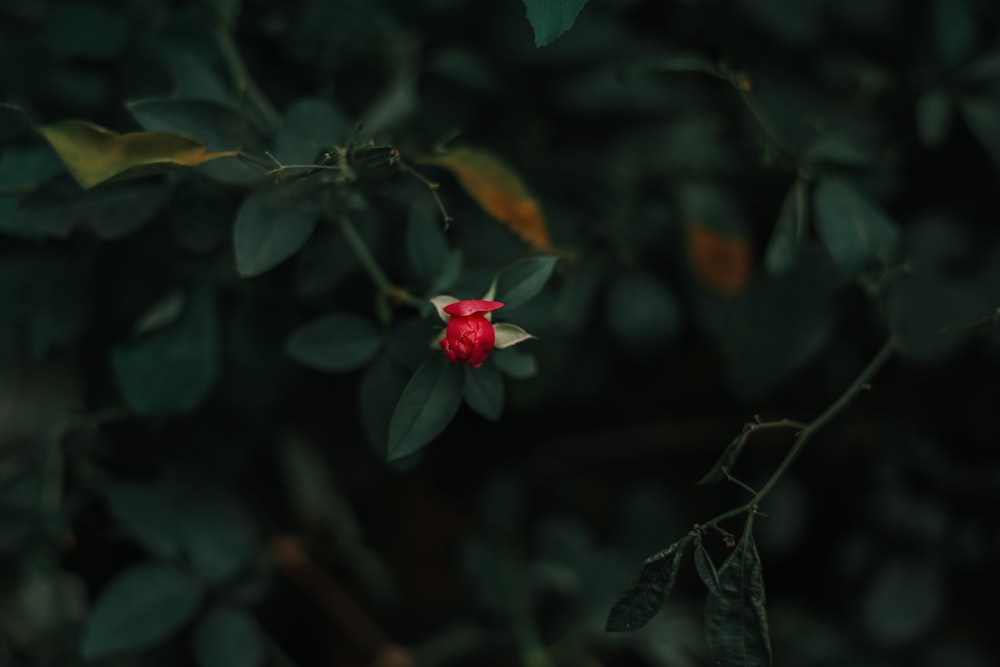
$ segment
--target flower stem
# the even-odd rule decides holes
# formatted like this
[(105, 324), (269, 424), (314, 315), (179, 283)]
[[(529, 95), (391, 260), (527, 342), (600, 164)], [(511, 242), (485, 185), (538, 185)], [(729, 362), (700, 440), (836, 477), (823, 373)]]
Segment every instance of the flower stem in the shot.
[(896, 338), (890, 338), (844, 392), (816, 418), (802, 428), (792, 446), (765, 484), (749, 501), (740, 506), (722, 513), (701, 525), (712, 527), (723, 521), (745, 513), (760, 503), (773, 489), (812, 436), (836, 416), (861, 392), (867, 390), (871, 378), (879, 371), (898, 349)]
[(376, 261), (359, 233), (347, 217), (343, 215), (336, 215), (335, 219), (345, 239), (383, 297), (388, 297), (398, 303), (402, 303), (418, 308), (423, 306), (425, 302), (391, 281)]

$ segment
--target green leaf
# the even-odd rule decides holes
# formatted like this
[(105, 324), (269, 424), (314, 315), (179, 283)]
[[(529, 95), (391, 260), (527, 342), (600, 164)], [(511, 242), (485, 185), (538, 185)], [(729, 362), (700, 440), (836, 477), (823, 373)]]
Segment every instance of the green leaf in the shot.
[(434, 279), (430, 287), (427, 292), (429, 294), (439, 294), (451, 288), (460, 275), (462, 269), (464, 256), (462, 249), (450, 249), (446, 255), (440, 272)]
[(735, 437), (725, 448), (719, 458), (709, 471), (696, 483), (700, 485), (719, 482), (726, 478), (726, 472), (730, 472), (747, 440), (744, 434)]
[(785, 198), (772, 235), (765, 252), (765, 266), (772, 275), (782, 275), (792, 266), (799, 249), (806, 237), (807, 231), (808, 199), (808, 185), (801, 179), (797, 179)]
[(420, 366), (409, 381), (402, 394), (390, 420), (388, 444), (388, 460), (398, 459), (415, 453), (440, 434), (454, 417), (461, 403), (463, 394), (463, 370), (461, 366), (451, 364), (440, 354), (434, 354)]
[(323, 152), (346, 142), (351, 132), (351, 123), (342, 113), (325, 100), (317, 98), (304, 98), (298, 100), (287, 110), (275, 141), (274, 154), (283, 164), (313, 164)]
[(718, 571), (719, 588), (707, 584), (709, 591), (706, 599), (705, 618), (706, 638), (717, 664), (733, 667), (766, 667), (770, 665), (772, 657), (768, 626), (765, 609), (765, 592), (760, 558), (753, 540), (751, 515), (747, 522), (745, 531), (737, 545)]
[(524, 0), (527, 10), (527, 17), (534, 31), (536, 47), (541, 47), (547, 45), (566, 32), (573, 26), (578, 15), (586, 4), (587, 0)]
[[(249, 119), (235, 110), (217, 103), (201, 100), (145, 99), (125, 103), (128, 111), (143, 128), (150, 131), (176, 133), (203, 143), (210, 152), (241, 150), (262, 156), (266, 145), (259, 131)], [(239, 185), (251, 185), (263, 179), (264, 169), (238, 160), (211, 161), (197, 169), (210, 178), (225, 183)]]
[(951, 125), (954, 114), (953, 101), (949, 92), (939, 87), (926, 92), (918, 98), (915, 111), (917, 130), (922, 143), (929, 148), (934, 148), (940, 146), (946, 138)]
[[(960, 335), (964, 327), (969, 327), (994, 311), (997, 302), (995, 296), (985, 291), (982, 286), (972, 281), (960, 281), (940, 275), (920, 273), (902, 278), (891, 285), (886, 303), (886, 309), (890, 329), (900, 346), (901, 352), (908, 357), (930, 361), (940, 359), (957, 349), (969, 337)], [(964, 332), (971, 335), (974, 328)]]
[(60, 59), (69, 60), (80, 58), (90, 60), (108, 60), (118, 57), (126, 48), (130, 39), (132, 28), (125, 13), (92, 2), (77, 2), (52, 6), (39, 32), (39, 39), (49, 52)]
[(266, 657), (265, 644), (259, 627), (252, 615), (242, 608), (215, 606), (198, 623), (194, 636), (195, 653), (200, 667), (260, 667), (265, 663)]
[(465, 377), (463, 394), (466, 404), (474, 411), (486, 419), (492, 421), (498, 421), (502, 414), (504, 399), (504, 386), (501, 374), (496, 368), (488, 364), (476, 369), (466, 366), (464, 372)]
[(822, 134), (815, 138), (803, 153), (803, 163), (807, 165), (817, 165), (827, 163), (846, 166), (863, 167), (871, 165), (875, 159), (870, 147), (854, 136), (845, 132), (834, 131)]
[(898, 238), (898, 233), (894, 224), (887, 215), (853, 187), (839, 180), (824, 180), (817, 187), (814, 198), (817, 233), (833, 260), (844, 276), (853, 276), (860, 272), (867, 264), (879, 258), (883, 258), (893, 250)]
[(365, 432), (378, 454), (384, 459), (388, 458), (388, 427), (397, 404), (407, 384), (407, 378), (395, 365), (389, 355), (385, 355), (369, 367), (363, 376), (359, 388), (359, 406), (362, 422)]
[(128, 405), (141, 414), (171, 414), (189, 412), (199, 405), (209, 393), (218, 375), (219, 359), (219, 337), (214, 304), (208, 293), (198, 293), (189, 299), (186, 311), (174, 325), (116, 346), (112, 349), (111, 360), (116, 379)]
[(420, 209), (414, 208), (411, 212), (407, 228), (406, 244), (407, 256), (410, 263), (419, 279), (430, 285), (441, 274), (449, 255), (449, 247), (440, 222)]
[(242, 10), (242, 0), (202, 0), (203, 4), (213, 11), (223, 26), (231, 30), (235, 29)]
[(607, 320), (609, 328), (622, 344), (646, 357), (668, 348), (669, 343), (677, 335), (680, 325), (680, 307), (672, 291), (658, 279), (644, 275), (626, 273), (616, 277), (610, 286), (607, 301)]
[(677, 53), (668, 55), (651, 57), (630, 64), (621, 70), (621, 78), (627, 83), (629, 79), (639, 76), (661, 73), (695, 73), (706, 74), (722, 80), (729, 81), (728, 77), (721, 71), (718, 65), (703, 55), (695, 53)]
[(140, 483), (113, 479), (107, 486), (106, 491), (112, 510), (131, 530), (135, 536), (150, 552), (165, 558), (185, 560), (203, 577), (212, 582), (225, 583), (247, 570), (260, 553), (260, 544), (255, 524), (246, 509), (230, 494), (216, 483), (182, 469), (170, 469), (157, 479)]
[(95, 660), (119, 653), (136, 650), (150, 646), (173, 635), (193, 615), (203, 596), (203, 591), (197, 582), (184, 573), (168, 565), (159, 563), (146, 563), (126, 570), (118, 575), (101, 593), (84, 625), (81, 648), (84, 659)]
[(534, 355), (515, 348), (509, 348), (500, 350), (494, 350), (492, 358), (497, 368), (506, 375), (515, 379), (527, 379), (537, 375), (538, 369), (537, 362)]
[(499, 273), (496, 279), (496, 295), (495, 300), (503, 302), (508, 309), (512, 309), (528, 301), (540, 292), (549, 278), (555, 266), (557, 258), (549, 256), (544, 256), (518, 260)]
[(722, 586), (719, 574), (710, 556), (699, 538), (696, 542), (694, 554), (694, 559), (697, 573), (710, 594), (718, 595), (722, 595)]
[(325, 316), (305, 325), (294, 332), (288, 341), (286, 348), (292, 358), (315, 369), (331, 372), (345, 372), (354, 370), (363, 366), (372, 358), (381, 346), (381, 340), (377, 330), (369, 320), (353, 314), (338, 313)]
[(104, 239), (118, 239), (133, 232), (152, 219), (165, 203), (170, 190), (169, 185), (161, 180), (109, 184), (101, 188), (83, 191), (66, 176), (47, 183), (20, 201), (13, 218), (3, 231), (27, 239), (51, 238), (66, 239), (79, 227), (88, 226)]
[(973, 97), (967, 97), (962, 102), (960, 106), (965, 121), (969, 128), (989, 155), (996, 163), (1000, 164), (1000, 100), (991, 98)]
[(0, 143), (5, 143), (18, 137), (25, 132), (31, 127), (31, 123), (30, 119), (22, 108), (16, 105), (0, 103)]
[(611, 609), (605, 628), (607, 632), (621, 632), (638, 630), (659, 613), (669, 596), (676, 581), (677, 573), (687, 545), (692, 541), (693, 535), (688, 535), (656, 554), (647, 558), (640, 570), (626, 590)]
[(254, 192), (245, 200), (238, 211), (233, 232), (235, 260), (238, 273), (244, 277), (256, 276), (273, 268), (299, 251), (305, 244), (314, 230), (317, 220), (317, 202), (309, 198), (310, 193), (293, 182), (265, 190)]

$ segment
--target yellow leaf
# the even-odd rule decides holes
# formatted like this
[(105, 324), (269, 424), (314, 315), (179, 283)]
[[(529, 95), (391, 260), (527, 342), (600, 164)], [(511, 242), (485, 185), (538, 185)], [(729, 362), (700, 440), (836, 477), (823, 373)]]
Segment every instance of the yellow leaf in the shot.
[(140, 132), (121, 134), (90, 122), (78, 120), (66, 120), (50, 125), (39, 127), (38, 130), (52, 146), (82, 188), (86, 189), (115, 178), (127, 178), (155, 174), (174, 167), (192, 167), (218, 158), (236, 156), (236, 151), (208, 153), (204, 144), (185, 136), (162, 132)]
[(741, 292), (749, 282), (752, 271), (753, 256), (751, 244), (743, 237), (722, 234), (698, 223), (687, 224), (687, 235), (689, 255), (693, 270), (703, 283), (718, 291), (733, 294)]
[(481, 205), (483, 209), (493, 217), (506, 225), (525, 242), (537, 251), (553, 252), (545, 218), (539, 203), (531, 194), (520, 176), (499, 158), (484, 150), (460, 147), (439, 155), (422, 156), (417, 159), (418, 163), (441, 167), (451, 171), (468, 194)]

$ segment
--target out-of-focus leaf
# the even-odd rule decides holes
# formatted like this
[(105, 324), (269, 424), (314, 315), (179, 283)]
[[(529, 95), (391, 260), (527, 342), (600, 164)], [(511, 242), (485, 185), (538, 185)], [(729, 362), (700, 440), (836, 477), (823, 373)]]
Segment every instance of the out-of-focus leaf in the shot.
[(131, 28), (126, 14), (97, 3), (87, 2), (77, 2), (52, 5), (38, 36), (49, 52), (58, 58), (68, 60), (78, 58), (97, 60), (110, 60), (120, 55), (127, 46)]
[(30, 239), (52, 238), (66, 239), (80, 226), (88, 226), (105, 239), (117, 239), (134, 231), (150, 220), (160, 209), (165, 202), (170, 189), (168, 184), (159, 179), (108, 184), (104, 187), (83, 192), (69, 177), (60, 177), (48, 183), (21, 199), (13, 216), (3, 230), (18, 237)]
[[(332, 226), (324, 225), (315, 230), (309, 241), (296, 257), (296, 291), (299, 296), (306, 298), (316, 297), (338, 286), (352, 273), (362, 268), (356, 256), (345, 241), (340, 231)], [(363, 236), (369, 227), (360, 227), (359, 231)]]
[(863, 622), (869, 633), (882, 644), (898, 644), (921, 635), (942, 611), (944, 599), (942, 576), (938, 569), (926, 563), (901, 561), (889, 561), (875, 576), (863, 603)]
[(538, 371), (537, 362), (534, 355), (515, 348), (494, 350), (492, 357), (497, 368), (510, 377), (517, 379), (527, 379), (535, 376)]
[(414, 208), (411, 212), (407, 228), (406, 245), (408, 260), (418, 277), (424, 282), (429, 284), (437, 278), (441, 273), (449, 253), (447, 241), (439, 221), (433, 218), (421, 209)]
[(706, 74), (724, 80), (728, 80), (727, 76), (721, 71), (717, 64), (701, 54), (693, 53), (678, 53), (669, 55), (658, 56), (631, 63), (621, 70), (621, 77), (626, 82), (633, 77), (661, 73), (695, 73)]
[(938, 147), (944, 142), (951, 125), (954, 113), (953, 101), (949, 92), (943, 89), (938, 88), (927, 91), (917, 101), (915, 112), (915, 117), (918, 134), (923, 144), (930, 148)]
[(638, 274), (625, 274), (617, 277), (611, 284), (607, 299), (607, 325), (620, 341), (634, 351), (647, 355), (666, 349), (680, 328), (680, 308), (672, 291), (662, 282), (652, 277)]
[(672, 591), (684, 552), (693, 539), (693, 535), (687, 535), (660, 552), (646, 559), (640, 570), (627, 589), (611, 609), (605, 628), (608, 632), (621, 632), (638, 630), (652, 619), (662, 608)]
[(829, 163), (846, 166), (863, 167), (870, 165), (875, 161), (876, 157), (869, 146), (860, 139), (846, 132), (827, 132), (816, 137), (804, 151), (802, 159), (805, 164), (810, 165)]
[(586, 4), (588, 0), (523, 0), (527, 10), (527, 18), (534, 31), (536, 47), (541, 47), (549, 44), (569, 30), (575, 22), (578, 15)]
[(555, 266), (557, 259), (553, 257), (536, 257), (520, 260), (513, 263), (498, 274), (495, 281), (496, 289), (495, 299), (504, 303), (506, 308), (510, 309), (518, 307), (531, 299), (540, 292), (549, 278)]
[(464, 377), (461, 366), (449, 364), (441, 354), (434, 354), (417, 370), (406, 386), (393, 413), (389, 426), (388, 451), (388, 460), (398, 459), (414, 453), (423, 447), (440, 434), (452, 420), (462, 402)]
[(474, 411), (486, 419), (492, 421), (498, 421), (502, 415), (504, 394), (504, 386), (501, 374), (493, 365), (488, 364), (476, 369), (465, 366), (463, 394), (466, 404)]
[(718, 664), (735, 667), (766, 667), (770, 665), (772, 656), (765, 606), (765, 592), (760, 558), (753, 540), (751, 515), (741, 539), (718, 571), (718, 587), (709, 579), (705, 611), (705, 629), (707, 642)]
[(485, 211), (508, 227), (533, 249), (543, 252), (553, 252), (546, 220), (537, 199), (533, 196), (520, 176), (509, 166), (499, 158), (484, 150), (465, 147), (460, 147), (442, 154), (420, 156), (416, 162), (441, 167), (452, 172), (466, 191)]
[(316, 369), (331, 372), (346, 372), (362, 367), (372, 358), (381, 346), (381, 340), (378, 332), (370, 320), (348, 313), (337, 313), (322, 317), (300, 328), (292, 334), (287, 343), (287, 351), (296, 360)]
[(983, 291), (982, 286), (969, 280), (961, 282), (940, 275), (920, 274), (906, 277), (891, 284), (886, 305), (890, 328), (900, 345), (901, 352), (913, 358), (929, 360), (940, 359), (965, 341), (963, 330), (991, 314), (998, 303), (996, 297)]
[(971, 96), (965, 98), (960, 105), (964, 119), (969, 128), (986, 151), (996, 163), (1000, 164), (1000, 103), (997, 99)]
[(238, 273), (244, 277), (252, 277), (270, 270), (296, 253), (306, 244), (317, 223), (317, 203), (299, 183), (291, 182), (251, 193), (240, 207), (236, 218), (233, 235), (235, 262)]
[(31, 126), (31, 122), (29, 117), (21, 107), (12, 104), (0, 103), (0, 143), (4, 143), (16, 138), (28, 130)]
[[(43, 183), (63, 171), (65, 167), (56, 154), (49, 146), (42, 145), (20, 146), (15, 145), (5, 148), (0, 155), (0, 186), (30, 186)], [(3, 122), (0, 118), (0, 128)]]
[(203, 596), (203, 591), (197, 582), (184, 573), (168, 565), (159, 563), (147, 563), (135, 566), (120, 573), (101, 593), (83, 629), (81, 651), (85, 660), (96, 660), (119, 653), (148, 647), (173, 635), (192, 616)]
[(869, 263), (892, 252), (898, 239), (898, 233), (892, 220), (880, 209), (852, 186), (840, 180), (826, 179), (819, 183), (814, 195), (816, 232), (843, 276), (854, 276)]
[(765, 266), (772, 275), (780, 275), (790, 268), (807, 233), (808, 199), (808, 185), (802, 180), (798, 178), (791, 188), (784, 201), (773, 232), (765, 252)]
[(130, 407), (140, 414), (169, 414), (189, 412), (199, 405), (208, 394), (215, 382), (219, 366), (219, 343), (215, 307), (208, 293), (197, 293), (189, 299), (185, 313), (173, 325), (155, 332), (115, 346), (111, 355), (112, 366), (120, 388)]
[(153, 481), (136, 482), (116, 479), (108, 483), (106, 490), (112, 510), (131, 530), (135, 536), (150, 552), (165, 558), (185, 560), (200, 575), (211, 582), (226, 583), (249, 568), (258, 555), (260, 548), (256, 527), (246, 509), (219, 485), (181, 468), (171, 468)]
[(362, 422), (365, 432), (378, 454), (384, 459), (388, 459), (388, 429), (393, 413), (407, 383), (407, 378), (395, 365), (389, 355), (384, 355), (367, 369), (361, 380), (359, 390), (359, 406)]
[(726, 361), (727, 380), (734, 392), (747, 398), (759, 396), (773, 389), (777, 383), (809, 361), (824, 347), (830, 334), (834, 313), (830, 300), (837, 283), (835, 271), (828, 256), (818, 246), (810, 244), (802, 248), (792, 268), (780, 277), (762, 275), (742, 294), (736, 298), (709, 293), (702, 294), (698, 306), (703, 325), (718, 342)]
[(351, 129), (350, 121), (338, 110), (325, 100), (314, 98), (303, 98), (295, 102), (286, 112), (276, 138), (274, 148), (274, 154), (278, 160), (285, 164), (312, 164), (322, 152), (336, 146), (341, 146), (348, 140)]
[(252, 615), (243, 608), (216, 606), (202, 617), (195, 630), (194, 639), (195, 654), (200, 667), (260, 667), (265, 663), (266, 657), (265, 643), (258, 625)]
[[(240, 150), (262, 156), (266, 145), (260, 133), (250, 120), (235, 110), (217, 103), (201, 100), (145, 99), (125, 103), (128, 111), (145, 130), (180, 134), (204, 144), (210, 152)], [(236, 159), (209, 162), (197, 168), (208, 177), (221, 182), (239, 185), (250, 185), (262, 180), (265, 171), (259, 167)]]
[(37, 129), (52, 146), (82, 188), (89, 188), (114, 178), (130, 178), (160, 173), (171, 168), (196, 166), (215, 159), (236, 156), (235, 151), (208, 152), (204, 144), (184, 136), (162, 132), (136, 132), (123, 135), (93, 123), (77, 120), (65, 120), (51, 125), (43, 126)]
[(719, 292), (730, 294), (737, 294), (745, 289), (751, 279), (753, 260), (753, 249), (747, 237), (722, 234), (698, 222), (691, 222), (686, 227), (689, 257), (693, 271), (705, 285)]
[(932, 42), (940, 63), (950, 66), (958, 65), (978, 49), (978, 29), (976, 17), (970, 2), (963, 0), (931, 0), (929, 8), (928, 24), (931, 28)]
[(222, 24), (224, 26), (231, 30), (235, 28), (242, 10), (242, 0), (201, 0), (203, 4), (212, 10)]

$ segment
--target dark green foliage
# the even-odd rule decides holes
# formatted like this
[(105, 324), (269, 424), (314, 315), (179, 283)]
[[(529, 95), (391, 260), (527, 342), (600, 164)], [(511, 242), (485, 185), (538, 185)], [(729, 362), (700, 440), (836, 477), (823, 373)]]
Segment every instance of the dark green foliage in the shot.
[(194, 635), (195, 653), (200, 667), (259, 667), (266, 662), (265, 646), (256, 622), (251, 614), (246, 610), (237, 608), (215, 607), (207, 613), (199, 622)]
[(424, 362), (412, 376), (402, 393), (389, 423), (387, 456), (388, 460), (409, 456), (424, 446), (443, 431), (458, 410), (463, 396), (463, 367), (447, 363), (443, 356), (435, 354)]
[(203, 596), (203, 590), (193, 578), (177, 569), (164, 564), (149, 562), (123, 571), (102, 591), (83, 631), (81, 651), (85, 659), (92, 660), (127, 651), (145, 648), (174, 634), (191, 618)]
[[(659, 0), (304, 0), (287, 4), (252, 0), (0, 0), (0, 666), (118, 666), (481, 665), (683, 667), (768, 664), (804, 666), (917, 667), (1000, 664), (990, 621), (995, 584), (996, 374), (1000, 336), (1000, 49), (1000, 10), (989, 0), (664, 2)], [(502, 300), (494, 332), (517, 347), (492, 350), (480, 369), (446, 363), (438, 343), (446, 323), (436, 307), (453, 298)], [(738, 535), (734, 524), (755, 504), (770, 517)], [(623, 596), (628, 574), (654, 552)]]
[(679, 568), (686, 548), (694, 539), (693, 535), (688, 535), (662, 551), (646, 559), (635, 578), (611, 609), (605, 626), (607, 631), (615, 632), (634, 631), (645, 625), (662, 609), (674, 586)]
[(698, 569), (708, 589), (705, 610), (705, 629), (707, 642), (718, 664), (736, 667), (765, 667), (771, 664), (771, 647), (765, 607), (765, 593), (760, 557), (753, 539), (750, 521), (745, 532), (717, 572), (713, 573), (710, 560)]

